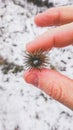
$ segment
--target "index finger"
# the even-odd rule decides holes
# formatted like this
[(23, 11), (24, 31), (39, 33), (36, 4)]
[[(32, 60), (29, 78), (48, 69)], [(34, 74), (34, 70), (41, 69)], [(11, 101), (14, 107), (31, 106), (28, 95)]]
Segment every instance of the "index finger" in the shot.
[(42, 27), (46, 26), (59, 25), (65, 24), (68, 23), (73, 22), (73, 5), (71, 6), (65, 6), (61, 7), (51, 8), (44, 12), (37, 15), (34, 20), (35, 20), (35, 22), (38, 26), (42, 26)]
[(63, 47), (69, 45), (73, 43), (73, 23), (71, 23), (69, 24), (64, 25), (54, 28), (55, 29), (50, 29), (45, 33), (41, 35), (37, 38), (26, 45), (26, 50), (30, 52), (40, 49), (45, 50), (43, 51), (51, 49), (53, 47)]

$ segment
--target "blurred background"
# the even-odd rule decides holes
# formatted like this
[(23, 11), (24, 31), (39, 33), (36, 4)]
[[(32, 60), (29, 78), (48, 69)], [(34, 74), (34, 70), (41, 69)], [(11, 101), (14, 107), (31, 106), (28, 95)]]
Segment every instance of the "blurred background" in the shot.
[[(26, 44), (37, 36), (38, 36), (51, 27), (43, 28), (37, 27), (34, 23), (34, 19), (35, 15), (48, 9), (49, 8), (53, 7), (57, 7), (65, 5), (71, 5), (73, 4), (73, 0), (0, 0), (0, 130), (73, 130), (73, 111), (72, 111), (64, 106), (45, 94), (45, 93), (38, 89), (26, 83), (23, 79), (23, 75), (25, 70), (26, 70), (26, 66), (24, 66), (24, 52), (26, 48)], [(49, 68), (54, 69), (73, 79), (73, 46), (70, 46), (58, 49), (54, 48), (50, 51), (48, 55), (49, 57)]]

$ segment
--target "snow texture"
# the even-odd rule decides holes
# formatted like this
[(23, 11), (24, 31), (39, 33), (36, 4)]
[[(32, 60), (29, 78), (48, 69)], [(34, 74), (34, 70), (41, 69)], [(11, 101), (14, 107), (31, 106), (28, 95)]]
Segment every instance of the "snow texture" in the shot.
[[(0, 0), (0, 130), (73, 130), (73, 111), (70, 110), (56, 101), (51, 98), (41, 91), (31, 85), (27, 84), (23, 79), (23, 74), (25, 70), (24, 61), (24, 52), (26, 45), (26, 43), (30, 41), (40, 34), (44, 32), (47, 28), (42, 29), (37, 27), (34, 23), (34, 16), (38, 13), (43, 11), (47, 9), (47, 7), (38, 7), (32, 3), (27, 3), (27, 1), (25, 0)], [(63, 48), (59, 49), (53, 48), (49, 53), (50, 63), (50, 67), (55, 69), (71, 78), (73, 78), (73, 46)], [(54, 6), (69, 5), (73, 3), (73, 0), (50, 0), (48, 1), (53, 2)]]

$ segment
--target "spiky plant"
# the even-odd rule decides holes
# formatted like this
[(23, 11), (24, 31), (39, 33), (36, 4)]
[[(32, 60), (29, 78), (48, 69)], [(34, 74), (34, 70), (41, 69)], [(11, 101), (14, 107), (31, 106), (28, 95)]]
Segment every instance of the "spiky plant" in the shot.
[(25, 59), (25, 67), (29, 69), (35, 68), (40, 69), (47, 66), (48, 62), (48, 58), (47, 53), (41, 50), (37, 50), (39, 51), (29, 52), (25, 52), (25, 57), (24, 55)]

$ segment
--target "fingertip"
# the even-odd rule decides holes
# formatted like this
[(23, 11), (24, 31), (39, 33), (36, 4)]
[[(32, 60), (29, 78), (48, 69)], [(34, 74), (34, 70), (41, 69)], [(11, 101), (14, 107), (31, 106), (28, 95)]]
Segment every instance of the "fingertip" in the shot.
[(38, 87), (40, 78), (42, 78), (43, 74), (47, 72), (49, 72), (49, 70), (45, 68), (39, 70), (39, 69), (34, 68), (26, 71), (25, 72), (23, 76), (24, 80), (28, 83)]
[(26, 51), (29, 52), (30, 52), (30, 43), (29, 41), (26, 45)]
[(36, 48), (34, 42), (35, 44), (35, 40), (33, 40), (29, 42), (26, 44), (26, 51), (30, 53), (36, 50), (34, 49)]
[(53, 26), (53, 25), (57, 24), (57, 21), (59, 13), (57, 8), (51, 8), (47, 10), (41, 13), (40, 13), (37, 15), (36, 16), (34, 19), (35, 24), (41, 27), (49, 26)]
[(41, 18), (40, 19), (41, 15), (42, 14), (40, 14), (36, 15), (36, 17), (34, 19), (35, 24), (38, 26), (43, 27), (42, 21), (40, 20)]
[(38, 26), (38, 15), (36, 15), (36, 17), (34, 19), (35, 24)]
[(38, 86), (38, 70), (36, 69), (30, 69), (32, 70), (28, 70), (24, 73), (24, 77), (23, 75), (25, 81), (30, 84), (35, 85), (33, 86)]
[(28, 83), (29, 83), (29, 76), (28, 78), (29, 74), (29, 71), (25, 71), (23, 75), (24, 80)]

